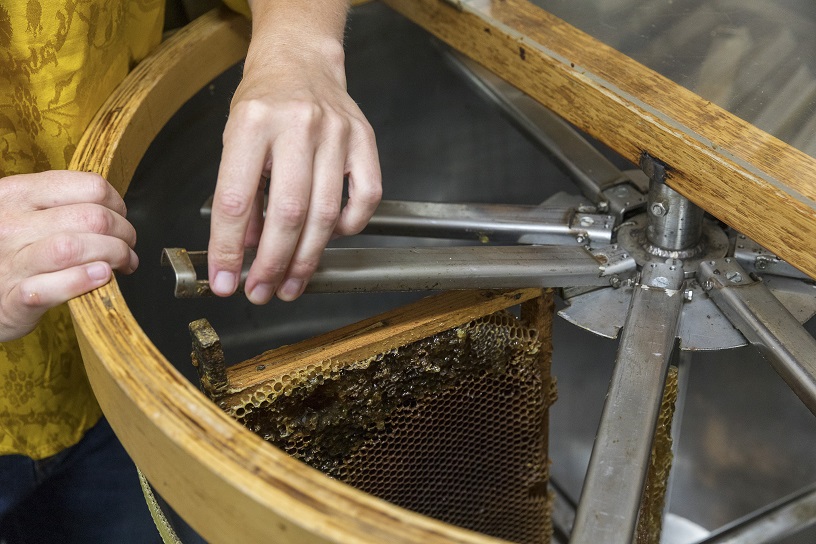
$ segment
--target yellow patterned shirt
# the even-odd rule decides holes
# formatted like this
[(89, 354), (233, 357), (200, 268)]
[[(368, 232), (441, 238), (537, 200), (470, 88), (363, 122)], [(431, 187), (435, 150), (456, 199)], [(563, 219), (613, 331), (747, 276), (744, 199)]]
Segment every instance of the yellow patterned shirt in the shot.
[[(165, 0), (0, 0), (0, 176), (65, 168), (82, 133), (101, 104), (135, 64), (160, 42)], [(67, 309), (63, 306), (47, 313), (37, 329), (25, 337), (15, 341), (0, 343), (0, 454), (21, 453), (40, 460), (76, 443), (101, 415), (87, 380)]]

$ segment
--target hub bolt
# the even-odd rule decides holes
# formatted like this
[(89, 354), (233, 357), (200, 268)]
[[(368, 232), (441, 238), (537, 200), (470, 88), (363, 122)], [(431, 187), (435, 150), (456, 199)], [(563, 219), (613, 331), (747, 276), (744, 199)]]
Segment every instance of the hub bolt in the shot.
[(664, 217), (668, 212), (668, 203), (661, 201), (652, 203), (650, 210), (651, 209), (652, 214), (658, 217)]

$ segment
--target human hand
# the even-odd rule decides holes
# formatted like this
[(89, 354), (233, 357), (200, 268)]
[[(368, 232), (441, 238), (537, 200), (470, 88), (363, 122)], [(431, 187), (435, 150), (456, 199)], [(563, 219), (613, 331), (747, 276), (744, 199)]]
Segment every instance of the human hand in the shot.
[(111, 279), (112, 268), (130, 274), (138, 265), (138, 258), (132, 249), (136, 240), (135, 230), (125, 218), (125, 204), (115, 190), (102, 177), (91, 173), (68, 171), (50, 171), (41, 173), (10, 176), (0, 179), (0, 341), (12, 340), (23, 336), (34, 329), (41, 316), (49, 309), (103, 285)]
[[(320, 40), (308, 34), (308, 26), (297, 32), (279, 32), (288, 39), (268, 38), (255, 30), (244, 70), (244, 78), (234, 96), (224, 135), (224, 146), (213, 206), (209, 250), (209, 272), (211, 290), (222, 297), (236, 291), (245, 247), (259, 248), (245, 285), (248, 300), (256, 304), (266, 304), (275, 294), (284, 301), (298, 298), (317, 267), (324, 248), (333, 236), (356, 234), (367, 224), (381, 198), (381, 175), (373, 130), (346, 90), (342, 43), (338, 40)], [(266, 219), (262, 218), (262, 204), (267, 177), (269, 186)], [(341, 210), (344, 175), (348, 175), (348, 202)]]

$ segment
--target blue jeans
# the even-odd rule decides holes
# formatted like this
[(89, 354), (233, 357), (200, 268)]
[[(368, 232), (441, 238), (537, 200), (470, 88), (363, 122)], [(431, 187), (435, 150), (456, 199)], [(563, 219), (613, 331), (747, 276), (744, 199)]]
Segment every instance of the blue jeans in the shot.
[(36, 461), (21, 455), (0, 456), (0, 543), (5, 544), (80, 544), (142, 544), (161, 543), (161, 539), (150, 516), (139, 484), (135, 467), (104, 418), (74, 446), (46, 459)]

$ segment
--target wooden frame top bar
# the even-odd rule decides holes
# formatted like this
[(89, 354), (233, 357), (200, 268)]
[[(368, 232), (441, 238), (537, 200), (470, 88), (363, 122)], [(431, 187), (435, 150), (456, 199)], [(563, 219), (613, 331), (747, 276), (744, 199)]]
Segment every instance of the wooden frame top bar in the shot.
[(764, 132), (537, 7), (525, 0), (382, 0), (457, 50), (472, 58), (636, 164), (643, 151), (669, 165), (667, 184), (713, 215), (768, 248), (810, 276), (816, 278), (816, 160)]

